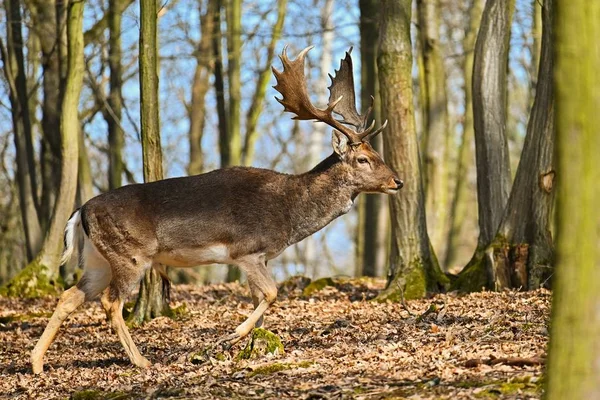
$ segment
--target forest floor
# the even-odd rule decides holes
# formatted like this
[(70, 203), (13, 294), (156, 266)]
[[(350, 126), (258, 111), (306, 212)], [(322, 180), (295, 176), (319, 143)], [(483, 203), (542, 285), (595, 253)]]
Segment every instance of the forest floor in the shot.
[(57, 302), (57, 298), (29, 299), (0, 298), (0, 398), (140, 399), (145, 398), (255, 399), (389, 399), (393, 398), (430, 399), (534, 399), (542, 396), (543, 366), (547, 344), (551, 296), (550, 291), (486, 293), (464, 295), (448, 294), (403, 304), (369, 302), (383, 286), (383, 281), (342, 281), (305, 297), (297, 286), (289, 285), (281, 290), (277, 301), (266, 313), (266, 327), (280, 336), (285, 347), (285, 354), (235, 361), (246, 341), (240, 343), (217, 359), (212, 358), (199, 365), (190, 362), (190, 356), (231, 332), (252, 310), (248, 288), (235, 284), (173, 287), (172, 303), (188, 310), (175, 319), (159, 318), (131, 331), (140, 351), (154, 364), (144, 371), (131, 366), (117, 337), (110, 329), (98, 301), (85, 304), (66, 321), (46, 356), (44, 375), (32, 375), (28, 361), (30, 352), (43, 330)]

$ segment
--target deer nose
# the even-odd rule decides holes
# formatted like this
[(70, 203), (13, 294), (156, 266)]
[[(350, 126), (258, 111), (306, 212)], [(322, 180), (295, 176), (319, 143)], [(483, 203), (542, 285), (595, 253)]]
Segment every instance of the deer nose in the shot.
[(397, 187), (397, 189), (401, 189), (403, 186), (404, 185), (402, 180), (398, 179), (399, 178), (394, 178), (394, 182), (396, 183)]

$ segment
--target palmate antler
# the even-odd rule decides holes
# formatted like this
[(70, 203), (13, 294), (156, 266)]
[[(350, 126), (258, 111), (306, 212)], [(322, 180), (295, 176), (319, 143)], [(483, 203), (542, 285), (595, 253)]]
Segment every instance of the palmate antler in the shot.
[[(313, 46), (308, 47), (301, 51), (295, 60), (290, 60), (286, 54), (287, 45), (280, 56), (283, 66), (283, 72), (271, 67), (278, 83), (273, 87), (282, 95), (281, 99), (276, 97), (277, 101), (284, 105), (284, 110), (297, 114), (293, 119), (304, 120), (317, 120), (325, 123), (344, 134), (352, 144), (356, 144), (367, 141), (382, 131), (387, 126), (387, 121), (377, 130), (373, 131), (375, 121), (367, 129), (366, 125), (372, 106), (363, 116), (356, 111), (354, 85), (352, 72), (352, 61), (349, 51), (341, 62), (340, 68), (331, 79), (329, 104), (326, 109), (320, 109), (314, 106), (309, 98), (304, 70), (304, 59), (307, 53)], [(332, 116), (334, 112), (342, 117), (342, 120), (338, 120)], [(354, 130), (345, 125), (354, 126)]]

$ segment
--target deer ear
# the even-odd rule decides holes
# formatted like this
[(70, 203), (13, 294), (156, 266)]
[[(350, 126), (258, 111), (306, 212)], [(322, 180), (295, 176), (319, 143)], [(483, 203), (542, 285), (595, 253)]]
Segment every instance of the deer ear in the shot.
[(334, 129), (332, 132), (332, 144), (334, 152), (343, 158), (346, 154), (348, 149), (348, 138), (343, 134), (337, 130)]

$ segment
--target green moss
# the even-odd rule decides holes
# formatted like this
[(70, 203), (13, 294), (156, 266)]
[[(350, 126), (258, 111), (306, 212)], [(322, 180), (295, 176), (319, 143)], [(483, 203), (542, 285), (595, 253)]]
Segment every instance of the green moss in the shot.
[(283, 344), (278, 336), (271, 332), (263, 328), (255, 328), (252, 332), (250, 340), (244, 349), (236, 356), (236, 360), (258, 358), (268, 354), (277, 355), (281, 355), (285, 353)]
[(118, 400), (132, 398), (133, 396), (120, 392), (105, 392), (98, 390), (82, 390), (84, 391), (74, 392), (70, 397), (71, 400)]
[(299, 363), (274, 363), (264, 366), (259, 367), (251, 371), (247, 376), (252, 377), (258, 375), (266, 375), (276, 373), (280, 371), (294, 369), (303, 368), (307, 368), (316, 363), (310, 361), (303, 361)]
[(489, 289), (490, 287), (488, 280), (488, 275), (486, 270), (486, 266), (484, 258), (484, 252), (481, 250), (477, 250), (472, 258), (469, 262), (459, 274), (457, 279), (452, 284), (450, 289), (465, 293), (480, 291), (484, 288)]
[(11, 280), (8, 284), (0, 289), (0, 295), (9, 297), (38, 298), (47, 295), (57, 295), (61, 290), (63, 285), (60, 279), (53, 280), (48, 278), (50, 275), (48, 267), (40, 264), (36, 259), (29, 264), (14, 277)]
[(187, 307), (187, 303), (183, 303), (179, 306), (171, 309), (172, 316), (170, 316), (174, 319), (180, 319), (185, 317), (189, 315), (190, 313)]
[(312, 282), (305, 287), (303, 291), (303, 296), (308, 297), (317, 292), (327, 287), (334, 287), (336, 283), (333, 278), (327, 277), (329, 278), (324, 278), (318, 279)]
[(0, 317), (0, 324), (7, 324), (12, 322), (25, 321), (30, 320), (34, 318), (44, 317), (48, 318), (53, 314), (50, 312), (37, 312), (39, 313), (21, 314), (16, 314), (5, 316)]
[[(390, 301), (395, 302), (400, 302), (403, 296), (405, 300), (417, 299), (422, 298), (427, 294), (427, 282), (425, 273), (421, 259), (414, 259), (406, 269), (406, 274), (396, 277), (392, 283), (373, 300), (380, 302)], [(402, 286), (404, 293), (400, 290), (399, 285)]]

